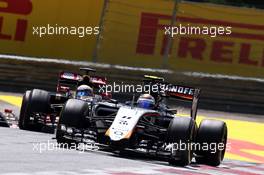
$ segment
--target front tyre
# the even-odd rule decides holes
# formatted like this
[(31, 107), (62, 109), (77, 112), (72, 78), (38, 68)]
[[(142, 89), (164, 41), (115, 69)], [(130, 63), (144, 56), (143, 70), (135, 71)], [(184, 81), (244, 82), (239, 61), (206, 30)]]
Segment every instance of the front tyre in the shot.
[(30, 95), (31, 91), (26, 91), (23, 96), (22, 103), (20, 110), (20, 112), (18, 124), (19, 128), (25, 130), (29, 128), (28, 123), (29, 123), (30, 113), (28, 109), (28, 105), (30, 100)]
[(71, 128), (72, 129), (81, 129), (84, 127), (85, 123), (85, 118), (89, 113), (89, 105), (85, 102), (80, 100), (74, 99), (69, 99), (66, 103), (61, 112), (59, 120), (57, 127), (56, 134), (56, 138), (58, 143), (72, 143), (72, 141), (64, 137), (65, 135), (69, 135), (72, 133), (68, 133), (67, 130), (67, 129)]

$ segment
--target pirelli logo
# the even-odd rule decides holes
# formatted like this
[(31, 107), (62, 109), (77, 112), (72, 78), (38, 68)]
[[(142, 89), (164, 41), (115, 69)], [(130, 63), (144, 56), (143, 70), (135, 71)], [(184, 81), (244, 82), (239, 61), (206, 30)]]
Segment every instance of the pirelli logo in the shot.
[[(173, 42), (174, 45), (170, 51), (170, 54), (173, 55), (172, 59), (182, 59), (180, 60), (189, 59), (204, 62), (243, 65), (243, 66), (264, 67), (264, 49), (263, 45), (264, 39), (264, 25), (249, 23), (253, 21), (247, 23), (228, 21), (228, 19), (212, 19), (197, 17), (189, 17), (177, 16), (177, 24), (190, 24), (196, 26), (213, 26), (232, 27), (232, 33), (229, 35), (223, 35), (212, 38), (205, 35), (194, 36), (192, 35), (179, 35), (173, 38), (178, 41)], [(147, 13), (143, 12), (141, 15), (141, 20), (136, 49), (136, 53), (142, 55), (150, 55), (163, 56), (169, 36), (165, 35), (161, 36), (165, 28), (169, 26), (172, 17), (168, 15), (152, 13)]]
[[(31, 0), (1, 0), (0, 3), (0, 40), (4, 40), (25, 41), (28, 24), (28, 19), (27, 21), (26, 17), (31, 14), (33, 7)], [(5, 28), (6, 21), (10, 22), (9, 18), (3, 16), (3, 14), (9, 14), (17, 16), (14, 29), (14, 33), (4, 33), (3, 31)]]

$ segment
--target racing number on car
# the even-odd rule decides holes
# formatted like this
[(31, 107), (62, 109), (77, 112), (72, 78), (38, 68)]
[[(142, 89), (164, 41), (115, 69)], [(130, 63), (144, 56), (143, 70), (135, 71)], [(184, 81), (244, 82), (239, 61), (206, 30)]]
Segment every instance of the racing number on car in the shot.
[(121, 125), (128, 125), (128, 122), (123, 120), (120, 120), (119, 123)]
[(119, 122), (120, 125), (128, 125), (128, 120), (132, 119), (130, 118), (132, 117), (123, 116), (121, 120)]
[(125, 116), (121, 117), (124, 119), (128, 119), (128, 120), (132, 118), (130, 117)]

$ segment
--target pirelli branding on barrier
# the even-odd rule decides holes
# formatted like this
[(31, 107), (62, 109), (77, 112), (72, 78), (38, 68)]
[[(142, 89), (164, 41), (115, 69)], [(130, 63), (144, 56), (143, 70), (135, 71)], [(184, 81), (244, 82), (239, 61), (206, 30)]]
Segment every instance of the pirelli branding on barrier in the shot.
[(0, 31), (1, 31), (0, 35), (0, 39), (3, 40), (4, 40), (25, 41), (26, 33), (28, 26), (28, 20), (24, 18), (27, 17), (32, 11), (32, 2), (29, 0), (22, 0), (18, 1), (10, 0), (1, 0), (0, 3), (0, 13), (17, 15), (20, 17), (18, 17), (12, 21), (14, 25), (14, 29), (13, 32), (10, 32), (7, 34), (3, 32), (5, 28), (3, 27), (7, 19), (8, 21), (8, 17), (0, 16)]
[[(66, 0), (0, 0), (0, 45), (1, 49), (0, 53), (5, 54), (10, 54), (40, 57), (74, 59), (91, 60), (92, 53), (95, 46), (96, 36), (98, 33), (98, 27), (103, 1), (101, 0)], [(89, 36), (84, 35), (89, 33)]]
[[(165, 62), (169, 69), (184, 71), (192, 71), (258, 77), (264, 77), (264, 10), (230, 7), (200, 3), (182, 3), (178, 6), (176, 26), (170, 26), (174, 1), (164, 0), (110, 0), (103, 19), (103, 27), (98, 48), (98, 62), (142, 67), (161, 68), (164, 63), (163, 59), (168, 37), (168, 27), (176, 27), (176, 33), (170, 33), (173, 38), (169, 59)], [(98, 26), (104, 2), (103, 0), (76, 0), (72, 1), (58, 0), (0, 0), (0, 53), (39, 57), (60, 58), (91, 61), (96, 43), (96, 36), (99, 32)], [(195, 27), (195, 32), (208, 27), (207, 31), (203, 30), (201, 34), (190, 34), (189, 27)], [(184, 32), (189, 34), (179, 34), (184, 30), (178, 28), (186, 27)]]
[[(231, 22), (220, 20), (212, 20), (201, 18), (186, 17), (178, 16), (178, 22), (183, 23), (194, 24), (208, 26), (217, 26), (232, 27), (233, 32), (228, 35), (215, 37), (215, 39), (209, 38), (205, 36), (180, 36), (176, 38), (177, 46), (170, 50), (170, 53), (175, 57), (170, 59), (188, 59), (196, 61), (219, 64), (219, 66), (224, 65), (231, 65), (238, 66), (242, 69), (240, 66), (248, 66), (253, 68), (264, 68), (264, 25), (240, 23), (236, 22)], [(158, 33), (161, 29), (163, 31), (167, 24), (160, 24), (160, 20), (170, 20), (172, 16), (149, 13), (142, 13), (139, 34), (136, 51), (137, 54), (148, 55), (155, 55), (155, 49), (159, 50), (159, 55), (163, 57), (168, 38), (165, 35), (162, 39), (162, 44), (160, 48), (156, 48)], [(203, 66), (201, 71), (203, 71)], [(223, 74), (226, 70), (225, 68)], [(247, 30), (249, 31), (242, 31)]]
[[(183, 26), (186, 28), (194, 27), (207, 28), (211, 31), (220, 30), (221, 34), (214, 35), (213, 33), (187, 34), (178, 34), (173, 36), (173, 42), (169, 58), (167, 64), (169, 68), (182, 71), (191, 71), (228, 74), (245, 76), (264, 77), (264, 25), (262, 19), (264, 19), (264, 11), (244, 8), (219, 6), (210, 4), (190, 3), (181, 3), (178, 8), (176, 27)], [(104, 33), (104, 38), (101, 50), (101, 57), (105, 63), (108, 59), (109, 63), (142, 66), (161, 67), (163, 63), (163, 57), (168, 37), (165, 33), (171, 23), (173, 2), (163, 1), (157, 1), (147, 8), (139, 8), (150, 0), (145, 0), (136, 5), (132, 5), (132, 0), (125, 4), (120, 1), (110, 4), (105, 26), (109, 30)], [(113, 19), (122, 19), (122, 24), (118, 25)], [(121, 12), (128, 15), (118, 15), (115, 11)], [(114, 39), (115, 45), (110, 44)], [(130, 26), (137, 27), (134, 29)], [(153, 4), (156, 4), (155, 8)]]

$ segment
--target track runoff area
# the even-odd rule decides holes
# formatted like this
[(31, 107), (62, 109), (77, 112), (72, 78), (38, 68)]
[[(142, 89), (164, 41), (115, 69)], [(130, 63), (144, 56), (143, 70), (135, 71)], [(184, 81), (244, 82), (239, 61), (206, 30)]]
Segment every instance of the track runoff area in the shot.
[[(228, 149), (225, 156), (225, 160), (221, 166), (216, 168), (201, 165), (187, 168), (180, 168), (168, 166), (160, 165), (141, 165), (145, 168), (135, 167), (126, 167), (122, 169), (117, 164), (111, 168), (100, 168), (95, 171), (94, 167), (89, 167), (87, 163), (87, 169), (82, 171), (87, 171), (87, 173), (104, 174), (120, 174), (118, 175), (127, 174), (139, 175), (146, 174), (204, 174), (236, 174), (251, 175), (264, 174), (264, 124), (263, 119), (261, 122), (257, 122), (233, 119), (228, 119), (228, 113), (218, 113), (224, 116), (220, 116), (212, 115), (215, 117), (219, 118), (227, 123), (228, 129), (228, 141), (230, 149)], [(15, 108), (20, 108), (22, 100), (22, 97), (17, 94), (13, 95), (13, 94), (0, 93), (0, 99), (1, 103), (9, 104)], [(198, 122), (205, 118), (205, 114), (200, 116), (198, 111)], [(61, 172), (55, 170), (49, 173), (56, 174)], [(53, 137), (51, 135), (47, 134), (49, 137)], [(206, 116), (210, 116), (209, 112)], [(184, 116), (187, 114), (182, 114), (180, 115)], [(241, 119), (239, 115), (237, 119)], [(24, 132), (22, 131), (15, 131), (18, 132)], [(96, 157), (99, 155), (95, 155), (95, 159)]]

